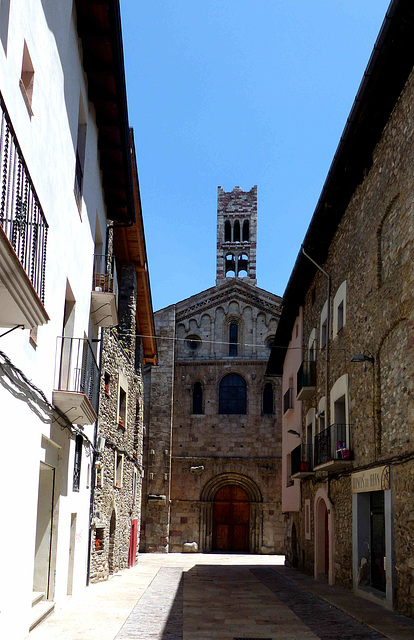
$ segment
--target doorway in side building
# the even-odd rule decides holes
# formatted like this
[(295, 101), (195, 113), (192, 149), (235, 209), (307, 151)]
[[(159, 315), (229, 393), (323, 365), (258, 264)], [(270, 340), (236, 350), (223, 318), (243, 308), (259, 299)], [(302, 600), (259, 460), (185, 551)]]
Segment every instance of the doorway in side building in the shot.
[(45, 600), (52, 600), (54, 596), (54, 574), (55, 564), (54, 541), (55, 536), (54, 527), (55, 470), (55, 468), (43, 462), (40, 462), (37, 516), (35, 550), (33, 584), (33, 592), (42, 593)]
[(214, 498), (213, 517), (213, 550), (218, 551), (245, 552), (249, 552), (249, 532), (250, 510), (249, 498), (247, 492), (239, 486), (233, 485), (227, 485), (217, 491)]

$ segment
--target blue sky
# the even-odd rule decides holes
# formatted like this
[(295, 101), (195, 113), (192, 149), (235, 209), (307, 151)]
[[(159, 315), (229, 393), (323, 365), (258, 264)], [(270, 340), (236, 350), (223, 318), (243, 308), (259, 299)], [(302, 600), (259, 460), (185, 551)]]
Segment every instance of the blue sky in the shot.
[(258, 286), (282, 296), (310, 220), (375, 41), (389, 4), (386, 0), (176, 0), (121, 0), (122, 20), (130, 125), (134, 128), (154, 311), (215, 285), (217, 186), (230, 191), (237, 185), (246, 191), (258, 185), (258, 227), (257, 272)]

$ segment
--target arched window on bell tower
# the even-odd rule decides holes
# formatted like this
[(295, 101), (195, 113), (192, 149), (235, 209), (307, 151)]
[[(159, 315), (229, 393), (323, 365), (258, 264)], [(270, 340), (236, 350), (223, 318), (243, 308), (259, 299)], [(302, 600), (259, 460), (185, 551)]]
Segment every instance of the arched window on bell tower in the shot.
[(232, 254), (227, 254), (225, 258), (225, 273), (226, 277), (235, 277), (236, 273), (236, 260), (234, 255)]
[(240, 242), (240, 223), (237, 219), (234, 223), (233, 230), (233, 241), (236, 242)]
[(248, 242), (250, 238), (249, 237), (249, 222), (248, 220), (244, 220), (243, 224), (242, 233), (242, 241), (244, 242)]
[(224, 238), (225, 242), (231, 242), (231, 226), (230, 221), (226, 220), (225, 222), (224, 229)]
[(237, 276), (240, 277), (247, 277), (248, 275), (248, 255), (246, 254), (242, 254), (238, 256), (237, 269)]

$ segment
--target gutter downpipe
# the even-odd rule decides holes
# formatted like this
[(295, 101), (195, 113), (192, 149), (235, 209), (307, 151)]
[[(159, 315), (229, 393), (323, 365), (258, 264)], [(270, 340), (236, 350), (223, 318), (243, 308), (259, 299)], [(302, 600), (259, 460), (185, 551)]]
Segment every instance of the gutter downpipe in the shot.
[(331, 278), (329, 274), (305, 252), (303, 245), (301, 247), (301, 251), (306, 258), (310, 260), (327, 279), (327, 316), (326, 339), (326, 347), (325, 376), (326, 377), (325, 384), (325, 395), (326, 399), (325, 410), (325, 428), (330, 427), (330, 402), (328, 394), (329, 390), (328, 373), (329, 375), (329, 342), (330, 336), (331, 314)]

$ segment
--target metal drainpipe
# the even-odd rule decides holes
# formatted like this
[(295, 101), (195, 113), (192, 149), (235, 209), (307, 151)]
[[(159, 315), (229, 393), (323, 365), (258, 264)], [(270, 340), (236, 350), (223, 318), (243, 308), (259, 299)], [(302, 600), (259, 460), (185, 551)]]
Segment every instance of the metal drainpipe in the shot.
[(329, 340), (330, 336), (331, 314), (330, 305), (331, 289), (331, 278), (329, 274), (305, 252), (303, 245), (302, 244), (301, 249), (304, 256), (310, 260), (323, 274), (327, 279), (327, 311), (326, 344), (326, 350), (325, 354), (326, 358), (325, 369), (325, 374), (326, 378), (325, 385), (325, 395), (326, 399), (325, 408), (325, 428), (330, 427), (330, 404), (328, 395), (329, 389), (328, 375), (329, 373)]

